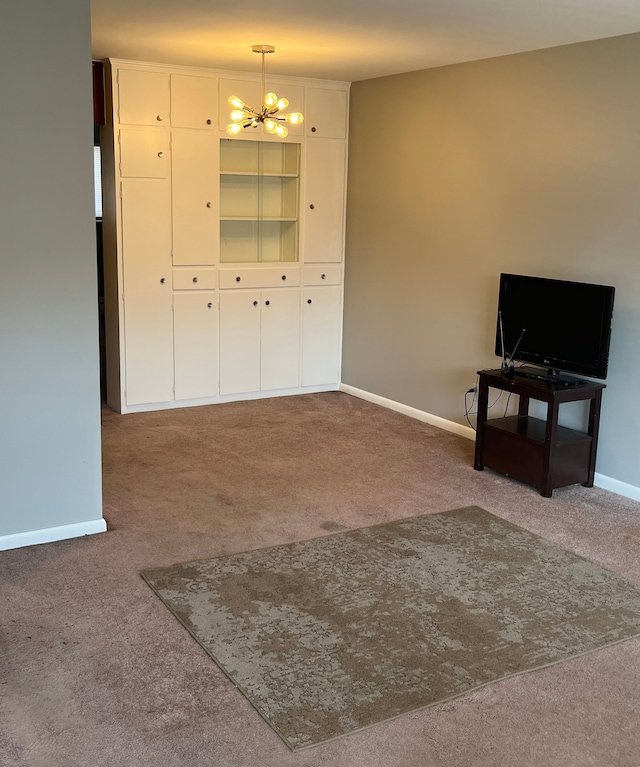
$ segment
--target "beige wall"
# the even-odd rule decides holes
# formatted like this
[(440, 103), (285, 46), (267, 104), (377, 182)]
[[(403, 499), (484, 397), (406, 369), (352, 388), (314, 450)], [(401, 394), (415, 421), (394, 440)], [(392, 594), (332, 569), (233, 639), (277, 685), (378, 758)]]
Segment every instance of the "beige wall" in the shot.
[(99, 373), (98, 354), (95, 222), (93, 202), (91, 61), (89, 0), (22, 0), (3, 4), (0, 28), (0, 74), (2, 99), (0, 161), (0, 257), (3, 264), (0, 279), (0, 548), (33, 541), (15, 537), (35, 531), (74, 527), (75, 533), (102, 530)]
[(493, 354), (499, 273), (503, 271), (615, 285), (617, 294), (597, 472), (640, 488), (640, 410), (636, 393), (640, 373), (640, 35), (633, 35), (354, 83), (351, 94), (343, 382), (455, 422), (464, 423), (464, 391), (475, 384), (475, 371), (500, 364)]

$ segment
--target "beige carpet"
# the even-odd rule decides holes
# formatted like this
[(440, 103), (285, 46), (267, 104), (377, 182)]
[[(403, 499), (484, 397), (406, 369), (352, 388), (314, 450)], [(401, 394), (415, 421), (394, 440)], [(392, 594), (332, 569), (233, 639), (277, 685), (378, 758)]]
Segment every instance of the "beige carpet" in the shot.
[(426, 767), (637, 767), (640, 750), (640, 639), (632, 639), (535, 673), (521, 675), (308, 750), (292, 753), (196, 642), (190, 639), (140, 577), (140, 570), (307, 540), (333, 533), (474, 504), (640, 585), (640, 504), (595, 488), (572, 487), (554, 491), (552, 499), (489, 471), (474, 472), (472, 442), (344, 394), (333, 393), (125, 416), (104, 412), (104, 499), (109, 531), (102, 535), (0, 553), (0, 766), (7, 767)]
[(461, 695), (495, 681), (567, 660), (640, 634), (640, 588), (596, 565), (475, 506), (437, 514), (422, 516), (293, 544), (144, 571), (143, 578), (293, 751), (316, 745), (414, 710)]

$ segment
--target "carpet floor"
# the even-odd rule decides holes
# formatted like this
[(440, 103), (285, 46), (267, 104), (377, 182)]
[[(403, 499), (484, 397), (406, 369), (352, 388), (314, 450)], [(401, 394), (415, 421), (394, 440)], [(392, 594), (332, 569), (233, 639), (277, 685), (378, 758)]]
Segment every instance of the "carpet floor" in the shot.
[(338, 392), (124, 416), (103, 412), (105, 534), (0, 553), (0, 766), (7, 767), (495, 767), (637, 767), (640, 750), (640, 640), (633, 639), (537, 672), (521, 675), (305, 751), (293, 754), (177, 621), (167, 619), (167, 610), (140, 577), (141, 570), (296, 542), (474, 504), (640, 585), (640, 504), (599, 489), (575, 486), (554, 491), (552, 499), (489, 471), (474, 472), (472, 442)]

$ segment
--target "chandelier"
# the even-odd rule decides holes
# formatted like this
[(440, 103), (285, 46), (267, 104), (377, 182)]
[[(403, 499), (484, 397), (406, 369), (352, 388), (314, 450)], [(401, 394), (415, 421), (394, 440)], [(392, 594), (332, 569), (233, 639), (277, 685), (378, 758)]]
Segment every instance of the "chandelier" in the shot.
[(231, 96), (228, 100), (229, 105), (233, 107), (230, 116), (232, 121), (226, 128), (227, 134), (233, 137), (238, 135), (244, 128), (255, 127), (262, 123), (268, 133), (283, 138), (288, 135), (288, 128), (282, 123), (287, 122), (293, 125), (300, 125), (304, 119), (303, 114), (298, 111), (280, 115), (280, 111), (288, 108), (289, 102), (286, 98), (278, 98), (274, 92), (265, 93), (265, 54), (276, 52), (274, 46), (268, 45), (253, 45), (252, 52), (262, 54), (261, 108), (256, 110), (248, 106), (237, 96)]

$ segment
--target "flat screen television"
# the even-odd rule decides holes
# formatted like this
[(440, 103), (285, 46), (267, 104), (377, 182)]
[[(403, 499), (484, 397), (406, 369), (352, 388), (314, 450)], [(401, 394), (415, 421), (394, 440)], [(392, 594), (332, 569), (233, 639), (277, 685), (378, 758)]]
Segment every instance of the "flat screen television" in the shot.
[(495, 353), (503, 359), (503, 369), (527, 375), (527, 370), (513, 370), (513, 362), (520, 361), (547, 369), (529, 371), (532, 375), (564, 382), (573, 382), (570, 378), (561, 375), (560, 371), (605, 380), (607, 372), (615, 287), (502, 273), (500, 281)]

